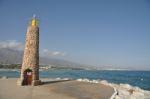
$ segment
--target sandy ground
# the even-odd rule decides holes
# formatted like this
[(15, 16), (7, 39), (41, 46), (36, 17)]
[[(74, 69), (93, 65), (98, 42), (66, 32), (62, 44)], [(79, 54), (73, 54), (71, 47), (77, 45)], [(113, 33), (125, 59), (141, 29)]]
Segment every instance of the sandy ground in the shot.
[(54, 81), (47, 79), (42, 79), (43, 83), (42, 85), (36, 86), (17, 86), (16, 83), (17, 79), (13, 78), (8, 78), (10, 79), (0, 79), (0, 99), (109, 99), (114, 92), (113, 88), (110, 87), (102, 84), (96, 84), (92, 83), (75, 81), (76, 80), (68, 81), (64, 81), (60, 80)]

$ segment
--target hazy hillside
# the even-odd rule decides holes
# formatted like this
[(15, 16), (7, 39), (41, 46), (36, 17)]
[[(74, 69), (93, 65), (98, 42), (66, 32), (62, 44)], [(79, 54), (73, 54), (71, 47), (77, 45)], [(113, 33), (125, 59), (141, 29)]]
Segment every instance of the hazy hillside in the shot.
[[(100, 70), (126, 70), (129, 68), (123, 68), (111, 66), (94, 66), (81, 64), (68, 61), (67, 60), (57, 59), (44, 57), (40, 57), (40, 65), (52, 65), (56, 67), (64, 67), (79, 68), (89, 69)], [(21, 64), (22, 62), (23, 51), (16, 50), (7, 48), (0, 48), (0, 64)]]
[[(5, 48), (1, 48), (0, 51), (0, 63), (5, 64), (18, 64), (19, 62), (19, 65), (22, 61), (22, 58), (23, 52), (21, 51), (11, 49)], [(59, 67), (67, 67), (80, 68), (84, 68), (87, 66), (79, 64), (64, 60), (59, 59), (55, 59), (51, 58), (40, 57), (40, 64), (49, 65), (51, 65)]]
[(24, 54), (20, 51), (15, 50), (6, 48), (1, 48), (0, 51), (0, 63), (9, 64), (21, 63), (22, 58), (22, 54)]

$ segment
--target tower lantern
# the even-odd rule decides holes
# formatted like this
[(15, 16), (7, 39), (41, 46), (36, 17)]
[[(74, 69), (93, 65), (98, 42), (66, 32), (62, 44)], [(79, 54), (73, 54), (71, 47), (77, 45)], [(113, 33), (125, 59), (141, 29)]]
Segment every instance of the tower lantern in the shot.
[(34, 26), (38, 26), (38, 20), (37, 20), (35, 15), (33, 15), (33, 17), (31, 21), (31, 25)]

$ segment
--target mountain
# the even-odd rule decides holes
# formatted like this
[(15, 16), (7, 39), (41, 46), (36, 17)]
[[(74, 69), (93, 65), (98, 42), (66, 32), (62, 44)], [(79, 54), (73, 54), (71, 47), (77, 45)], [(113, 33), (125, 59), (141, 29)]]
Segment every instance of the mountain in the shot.
[[(111, 66), (105, 66), (101, 65), (97, 66), (86, 65), (73, 62), (61, 59), (57, 59), (45, 57), (41, 57), (40, 55), (40, 65), (50, 65), (56, 67), (62, 67), (77, 68), (87, 69), (90, 70), (88, 69), (92, 70), (90, 69), (95, 70), (128, 70), (128, 68), (123, 68)], [(0, 48), (0, 64), (21, 64), (22, 62), (23, 51), (19, 50), (17, 50), (9, 48)]]
[[(21, 64), (22, 62), (23, 51), (16, 50), (7, 48), (1, 48), (0, 51), (0, 63), (3, 64)], [(84, 65), (76, 63), (61, 59), (57, 59), (44, 57), (40, 57), (40, 64), (45, 65), (51, 65), (57, 67), (63, 67), (78, 68), (86, 68), (86, 65)]]
[(0, 63), (7, 64), (16, 64), (21, 63), (23, 53), (22, 52), (22, 51), (15, 50), (7, 48), (1, 48), (0, 51)]

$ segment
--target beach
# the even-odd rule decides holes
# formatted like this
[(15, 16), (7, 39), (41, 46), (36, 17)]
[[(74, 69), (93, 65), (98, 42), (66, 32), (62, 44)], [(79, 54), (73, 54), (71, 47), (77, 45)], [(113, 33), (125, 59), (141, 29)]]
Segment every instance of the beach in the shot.
[(100, 83), (91, 83), (89, 82), (76, 80), (58, 79), (52, 80), (54, 79), (40, 79), (42, 80), (42, 84), (38, 86), (17, 86), (16, 82), (17, 80), (17, 78), (10, 78), (6, 79), (0, 79), (0, 99), (110, 99), (111, 97), (114, 93), (114, 88)]

